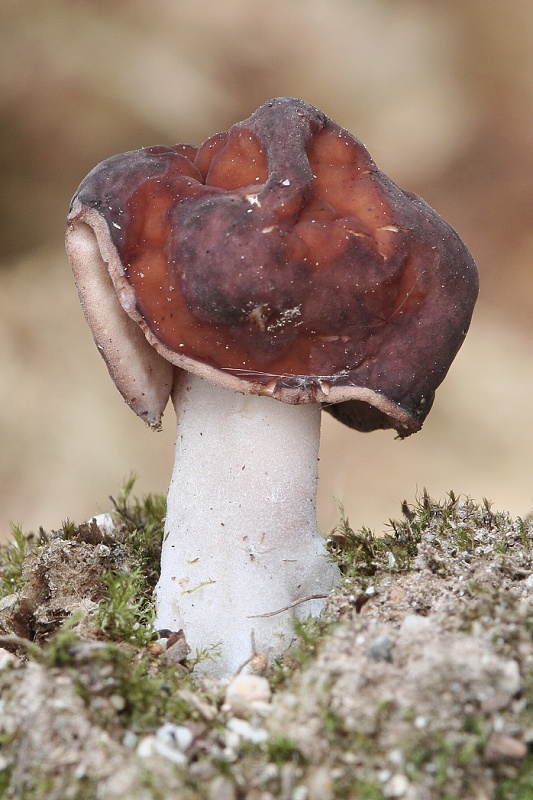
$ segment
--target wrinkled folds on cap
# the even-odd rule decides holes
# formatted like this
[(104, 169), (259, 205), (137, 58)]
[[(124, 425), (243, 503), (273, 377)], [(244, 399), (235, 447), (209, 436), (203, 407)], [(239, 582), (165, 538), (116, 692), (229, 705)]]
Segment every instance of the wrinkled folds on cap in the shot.
[(402, 437), (418, 430), (429, 412), (437, 386), (442, 381), (467, 332), (479, 285), (474, 260), (454, 230), (418, 196), (400, 189), (376, 167), (362, 143), (311, 105), (292, 98), (279, 98), (263, 104), (252, 116), (200, 145), (155, 146), (115, 156), (98, 165), (81, 184), (73, 202), (69, 225), (86, 224), (92, 229), (125, 313), (141, 327), (147, 340), (168, 363), (203, 376), (230, 390), (268, 395), (287, 403), (321, 402), (337, 418), (360, 431), (394, 427)]

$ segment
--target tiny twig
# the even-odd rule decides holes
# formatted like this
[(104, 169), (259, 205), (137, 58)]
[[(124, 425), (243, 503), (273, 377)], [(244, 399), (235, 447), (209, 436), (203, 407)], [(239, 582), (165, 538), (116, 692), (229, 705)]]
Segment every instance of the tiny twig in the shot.
[(239, 666), (235, 674), (235, 676), (239, 675), (242, 670), (252, 661), (257, 654), (256, 648), (255, 637), (255, 632), (253, 628), (251, 631), (251, 641), (252, 653), (250, 657), (243, 663)]
[(0, 634), (0, 645), (9, 645), (27, 648), (31, 646), (33, 642), (26, 638), (19, 636), (15, 634)]
[(250, 619), (257, 618), (262, 618), (271, 617), (284, 612), (300, 604), (308, 601), (327, 598), (328, 594), (314, 594), (312, 595), (305, 596), (292, 602), (286, 606), (282, 608), (275, 611), (269, 612), (263, 614), (251, 615), (246, 618)]
[(217, 582), (215, 580), (209, 578), (209, 579), (205, 580), (194, 586), (192, 588), (186, 589), (181, 592), (181, 597), (187, 594), (191, 594), (201, 588), (213, 584)]
[(130, 515), (125, 511), (121, 509), (115, 499), (109, 494), (109, 499), (112, 503), (117, 514), (119, 514), (122, 518), (131, 523), (139, 530), (144, 529), (144, 524), (140, 524)]

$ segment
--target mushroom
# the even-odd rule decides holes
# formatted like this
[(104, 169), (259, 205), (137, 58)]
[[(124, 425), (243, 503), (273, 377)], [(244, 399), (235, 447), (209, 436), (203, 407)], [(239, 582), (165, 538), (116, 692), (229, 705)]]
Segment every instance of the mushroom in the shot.
[(85, 315), (115, 384), (131, 408), (156, 430), (170, 396), (177, 416), (176, 458), (169, 490), (160, 579), (156, 589), (157, 624), (163, 629), (183, 629), (191, 647), (201, 649), (221, 643), (213, 675), (234, 672), (256, 652), (273, 656), (291, 644), (293, 615), (318, 614), (340, 575), (327, 555), (316, 521), (317, 461), (321, 408), (358, 431), (392, 428), (403, 438), (419, 430), (431, 407), (435, 393), (466, 335), (478, 290), (477, 266), (455, 231), (418, 196), (402, 190), (378, 170), (362, 143), (311, 105), (293, 98), (277, 98), (262, 105), (252, 116), (200, 145), (155, 146), (117, 155), (98, 165), (83, 181), (73, 199), (67, 226), (67, 248)]

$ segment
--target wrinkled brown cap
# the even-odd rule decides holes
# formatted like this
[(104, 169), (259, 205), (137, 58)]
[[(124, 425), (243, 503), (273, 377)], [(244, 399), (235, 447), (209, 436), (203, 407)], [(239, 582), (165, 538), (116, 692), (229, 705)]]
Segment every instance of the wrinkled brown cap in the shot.
[[(67, 245), (83, 303), (87, 306), (83, 284), (89, 264), (77, 257), (78, 236), (92, 237), (106, 266), (130, 325), (138, 326), (165, 362), (196, 373), (231, 390), (269, 395), (286, 403), (320, 402), (341, 421), (360, 430), (395, 428), (402, 437), (419, 429), (431, 406), (436, 388), (444, 377), (467, 332), (479, 288), (475, 261), (454, 230), (419, 197), (401, 190), (376, 167), (362, 143), (315, 108), (297, 99), (279, 98), (264, 104), (248, 119), (209, 139), (198, 149), (188, 145), (148, 148), (115, 156), (100, 164), (85, 178), (74, 197), (67, 233)], [(154, 354), (156, 367), (166, 369)]]

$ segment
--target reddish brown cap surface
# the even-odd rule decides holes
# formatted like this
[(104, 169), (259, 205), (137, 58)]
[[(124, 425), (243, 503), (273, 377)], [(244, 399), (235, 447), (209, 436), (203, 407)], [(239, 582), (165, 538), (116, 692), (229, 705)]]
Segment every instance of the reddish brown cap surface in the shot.
[(72, 232), (82, 223), (93, 229), (125, 312), (143, 328), (146, 337), (164, 359), (234, 390), (268, 395), (288, 403), (318, 402), (339, 404), (326, 409), (358, 430), (393, 427), (403, 436), (419, 429), (432, 404), (435, 390), (444, 377), (466, 334), (479, 287), (474, 260), (454, 230), (419, 197), (401, 190), (376, 167), (362, 143), (313, 107), (297, 99), (279, 98), (264, 104), (248, 119), (209, 139), (198, 149), (188, 145), (152, 147), (115, 156), (97, 166), (82, 183), (74, 199), (69, 224)]

